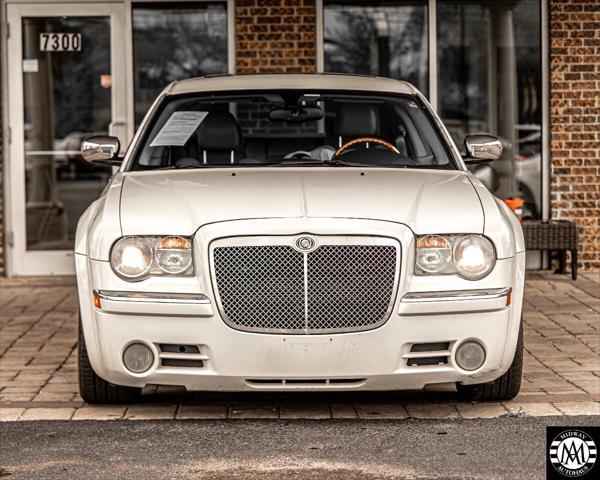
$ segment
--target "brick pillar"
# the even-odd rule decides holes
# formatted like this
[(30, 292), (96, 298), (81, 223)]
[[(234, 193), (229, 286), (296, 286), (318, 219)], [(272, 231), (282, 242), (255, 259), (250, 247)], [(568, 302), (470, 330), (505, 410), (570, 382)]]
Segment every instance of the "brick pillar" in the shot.
[(596, 0), (550, 0), (551, 84), (551, 205), (553, 218), (573, 220), (580, 226), (580, 266), (587, 270), (600, 270), (600, 3)]
[(236, 5), (236, 51), (237, 73), (312, 73), (316, 71), (316, 19), (315, 0), (237, 0)]

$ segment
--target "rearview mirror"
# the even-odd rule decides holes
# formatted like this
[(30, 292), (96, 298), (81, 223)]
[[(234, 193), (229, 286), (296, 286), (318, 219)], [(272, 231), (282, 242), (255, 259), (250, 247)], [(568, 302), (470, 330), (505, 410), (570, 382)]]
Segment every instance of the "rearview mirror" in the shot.
[(289, 107), (285, 108), (278, 108), (269, 112), (269, 119), (273, 121), (281, 121), (291, 123), (298, 123), (313, 120), (318, 120), (323, 117), (323, 113), (320, 107)]
[(482, 134), (475, 135), (470, 135), (465, 138), (465, 146), (466, 154), (464, 158), (465, 163), (476, 163), (497, 160), (502, 156), (503, 146), (500, 140), (494, 136)]
[(107, 165), (120, 165), (122, 160), (118, 156), (120, 149), (120, 143), (118, 138), (109, 136), (94, 136), (83, 140), (81, 144), (81, 155), (86, 162)]

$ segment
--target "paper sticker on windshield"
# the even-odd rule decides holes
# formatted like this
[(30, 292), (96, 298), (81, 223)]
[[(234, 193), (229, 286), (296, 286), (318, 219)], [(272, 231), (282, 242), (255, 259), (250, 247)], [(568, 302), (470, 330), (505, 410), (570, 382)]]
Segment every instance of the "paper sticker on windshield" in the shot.
[(179, 111), (181, 112), (174, 112), (151, 143), (149, 147), (166, 146), (184, 146), (194, 132), (209, 112)]

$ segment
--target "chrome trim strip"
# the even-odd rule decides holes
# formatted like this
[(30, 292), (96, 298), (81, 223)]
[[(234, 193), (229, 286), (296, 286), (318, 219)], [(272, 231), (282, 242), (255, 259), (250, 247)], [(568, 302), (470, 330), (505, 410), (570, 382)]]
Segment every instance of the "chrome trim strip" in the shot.
[[(376, 329), (385, 324), (390, 318), (397, 302), (402, 258), (402, 247), (399, 239), (390, 236), (382, 235), (354, 234), (322, 234), (311, 232), (301, 232), (300, 234), (284, 235), (256, 235), (250, 236), (238, 235), (216, 238), (212, 240), (209, 246), (209, 261), (211, 277), (215, 295), (215, 302), (222, 320), (230, 327), (235, 330), (254, 333), (281, 335), (281, 334), (314, 336), (319, 335), (363, 332)], [(229, 319), (223, 307), (216, 278), (214, 254), (215, 248), (223, 247), (261, 246), (284, 245), (291, 246), (299, 235), (311, 235), (316, 239), (319, 246), (326, 245), (391, 245), (396, 249), (396, 265), (393, 289), (388, 308), (384, 316), (379, 322), (366, 327), (324, 328), (311, 330), (303, 329), (275, 329), (255, 327), (242, 327)], [(303, 268), (305, 276), (304, 288), (307, 289), (307, 262)], [(304, 252), (305, 262), (307, 253)]]
[(303, 283), (304, 289), (304, 331), (307, 335), (309, 332), (309, 299), (308, 294), (309, 290), (308, 277), (308, 256), (307, 252), (303, 252), (303, 273), (304, 279)]
[(200, 294), (159, 293), (149, 292), (108, 291), (104, 290), (94, 290), (94, 294), (102, 300), (117, 302), (157, 303), (168, 304), (211, 304), (210, 299), (204, 295)]
[(174, 359), (195, 360), (199, 360), (206, 361), (210, 359), (207, 355), (196, 353), (180, 353), (166, 352), (162, 352), (158, 354), (160, 359)]
[(405, 359), (424, 358), (441, 357), (443, 356), (448, 357), (452, 354), (450, 350), (436, 350), (438, 351), (415, 352), (409, 352), (402, 355), (403, 358)]
[(424, 303), (431, 302), (454, 301), (490, 300), (507, 297), (511, 292), (513, 288), (507, 287), (505, 288), (490, 289), (468, 290), (445, 291), (435, 292), (420, 292), (408, 293), (400, 300), (404, 303)]

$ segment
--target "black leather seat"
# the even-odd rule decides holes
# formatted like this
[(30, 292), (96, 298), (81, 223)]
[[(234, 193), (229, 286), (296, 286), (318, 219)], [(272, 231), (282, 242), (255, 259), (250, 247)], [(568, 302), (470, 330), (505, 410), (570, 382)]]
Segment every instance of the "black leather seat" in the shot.
[(201, 163), (212, 164), (231, 164), (243, 158), (242, 143), (243, 145), (243, 138), (241, 129), (235, 118), (230, 112), (224, 111), (215, 111), (209, 113), (202, 122), (197, 130), (198, 145), (200, 152), (200, 159)]
[(338, 138), (338, 147), (348, 141), (361, 137), (379, 137), (379, 117), (377, 109), (372, 104), (362, 103), (344, 103), (338, 110), (336, 118), (336, 131)]
[[(380, 121), (379, 111), (375, 105), (366, 103), (345, 103), (339, 108), (336, 120), (336, 132), (338, 136), (338, 147), (351, 140), (362, 137), (373, 137), (385, 140)], [(365, 142), (354, 149), (347, 150), (345, 158), (350, 161), (355, 155), (357, 161), (372, 161), (376, 163), (393, 165), (400, 164), (412, 164), (416, 163), (408, 155), (406, 139), (406, 129), (399, 124), (395, 144), (400, 154), (393, 154), (386, 148), (374, 143)], [(363, 157), (363, 149), (370, 149), (368, 157)]]

